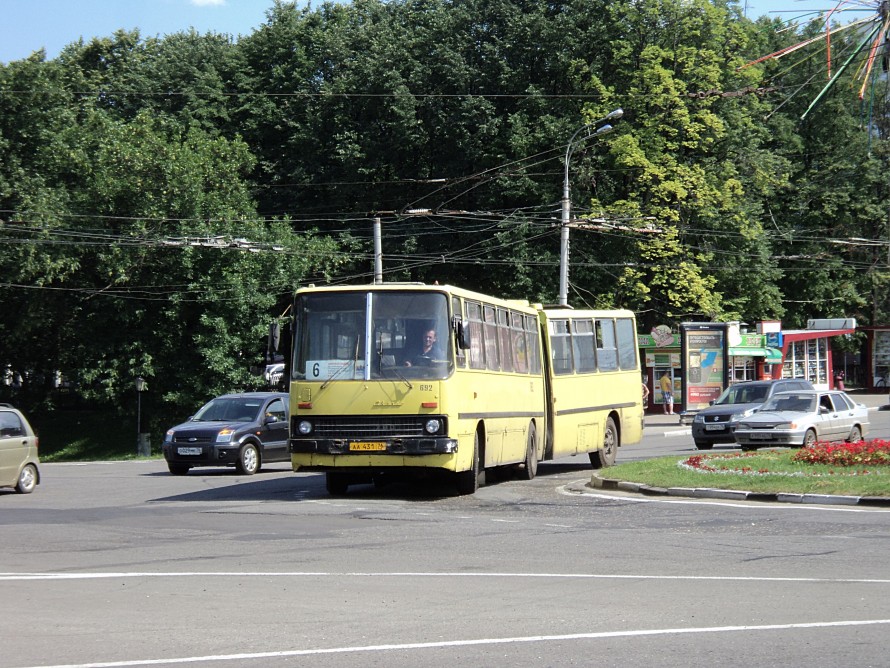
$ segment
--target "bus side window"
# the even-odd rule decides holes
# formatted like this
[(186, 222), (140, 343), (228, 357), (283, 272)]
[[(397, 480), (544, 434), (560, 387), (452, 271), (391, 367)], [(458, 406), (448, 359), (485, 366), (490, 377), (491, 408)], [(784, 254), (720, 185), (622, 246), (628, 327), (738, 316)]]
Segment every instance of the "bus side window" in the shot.
[(539, 322), (536, 317), (527, 315), (524, 318), (529, 361), (530, 363), (529, 367), (530, 373), (537, 375), (541, 373), (540, 346), (540, 334), (541, 330)]
[(528, 373), (528, 348), (526, 340), (526, 334), (523, 327), (523, 316), (515, 312), (511, 312), (511, 331), (514, 368), (517, 373)]
[(485, 365), (487, 369), (496, 371), (499, 370), (499, 360), (496, 317), (495, 309), (493, 306), (483, 305), (483, 320), (485, 359)]
[(466, 305), (470, 331), (470, 344), (469, 357), (470, 367), (474, 369), (484, 369), (485, 367), (483, 326), (482, 321), (481, 304), (474, 302), (467, 302)]
[(568, 327), (568, 320), (550, 320), (551, 351), (553, 373), (559, 375), (571, 374), (573, 366), (572, 359), (571, 342)]
[(620, 369), (625, 370), (633, 370), (638, 368), (637, 353), (637, 346), (634, 321), (630, 318), (620, 318), (616, 320), (617, 330), (618, 359)]
[(509, 320), (509, 312), (502, 309), (497, 309), (497, 325), (499, 341), (499, 348), (500, 370), (508, 372), (513, 371), (513, 361), (512, 344)]
[(590, 372), (596, 370), (596, 361), (594, 345), (593, 326), (593, 321), (590, 319), (571, 320), (572, 328), (572, 336), (575, 366), (575, 372)]
[(598, 367), (600, 371), (612, 371), (618, 369), (618, 363), (614, 321), (611, 319), (597, 319), (595, 325), (596, 333), (597, 357)]

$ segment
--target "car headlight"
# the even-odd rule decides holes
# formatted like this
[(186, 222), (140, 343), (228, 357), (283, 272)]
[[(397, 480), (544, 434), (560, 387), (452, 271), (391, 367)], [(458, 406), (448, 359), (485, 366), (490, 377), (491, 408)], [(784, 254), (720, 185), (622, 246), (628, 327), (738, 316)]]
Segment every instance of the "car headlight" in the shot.
[(790, 422), (784, 423), (777, 424), (775, 428), (781, 430), (793, 430), (797, 428), (796, 423)]
[(309, 435), (312, 431), (312, 423), (306, 420), (301, 420), (298, 425), (298, 430), (301, 435)]
[(165, 434), (165, 441), (168, 442), (172, 442), (174, 437), (174, 429), (169, 429)]
[(428, 434), (435, 434), (440, 430), (441, 426), (441, 420), (436, 418), (428, 419), (425, 425), (425, 429)]
[(704, 416), (700, 414), (696, 414), (694, 417), (693, 422), (698, 423), (703, 423), (704, 421)]
[(755, 412), (754, 409), (748, 409), (742, 412), (732, 415), (729, 422), (737, 422), (750, 416)]
[(224, 428), (217, 434), (216, 441), (218, 443), (224, 442), (227, 443), (231, 441), (235, 430), (230, 428)]

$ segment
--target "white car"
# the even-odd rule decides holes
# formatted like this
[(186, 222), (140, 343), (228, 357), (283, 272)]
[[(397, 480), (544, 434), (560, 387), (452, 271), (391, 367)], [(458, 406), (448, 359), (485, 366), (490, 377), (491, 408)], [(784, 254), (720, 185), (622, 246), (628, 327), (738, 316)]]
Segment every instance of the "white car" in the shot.
[(0, 487), (14, 487), (15, 491), (24, 494), (31, 493), (39, 482), (38, 439), (24, 415), (8, 404), (0, 404)]
[(765, 402), (756, 413), (745, 418), (737, 424), (734, 435), (742, 450), (752, 450), (766, 446), (809, 446), (818, 441), (837, 441), (858, 442), (867, 434), (869, 426), (868, 410), (864, 405), (856, 403), (845, 392), (809, 390), (778, 393)]

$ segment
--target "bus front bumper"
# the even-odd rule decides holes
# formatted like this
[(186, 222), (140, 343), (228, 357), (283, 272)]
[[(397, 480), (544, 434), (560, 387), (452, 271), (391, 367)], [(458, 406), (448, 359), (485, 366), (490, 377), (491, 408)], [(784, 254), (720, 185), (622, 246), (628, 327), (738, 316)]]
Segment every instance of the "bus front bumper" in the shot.
[(458, 440), (444, 437), (434, 437), (420, 438), (388, 439), (380, 441), (361, 441), (346, 439), (326, 439), (322, 440), (302, 439), (293, 439), (289, 441), (291, 453), (324, 454), (336, 455), (341, 454), (383, 455), (411, 455), (452, 454), (458, 451)]

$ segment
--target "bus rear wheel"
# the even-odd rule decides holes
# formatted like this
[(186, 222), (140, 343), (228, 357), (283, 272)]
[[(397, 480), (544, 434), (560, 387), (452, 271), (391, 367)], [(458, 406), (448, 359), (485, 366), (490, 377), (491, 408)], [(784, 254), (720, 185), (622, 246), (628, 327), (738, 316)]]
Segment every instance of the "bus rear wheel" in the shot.
[(536, 428), (534, 423), (530, 423), (528, 428), (527, 445), (527, 450), (524, 463), (520, 468), (520, 477), (525, 480), (532, 480), (536, 475), (538, 466)]
[(590, 453), (589, 454), (591, 464), (594, 469), (598, 469), (613, 466), (617, 457), (617, 451), (619, 444), (619, 438), (618, 431), (613, 419), (609, 417), (606, 422), (603, 439), (603, 443), (602, 448)]
[(460, 472), (456, 473), (456, 486), (457, 490), (460, 495), (467, 495), (475, 493), (480, 486), (484, 485), (485, 479), (484, 469), (481, 462), (480, 449), (480, 438), (478, 429), (474, 437), (474, 445), (473, 462), (470, 470)]

